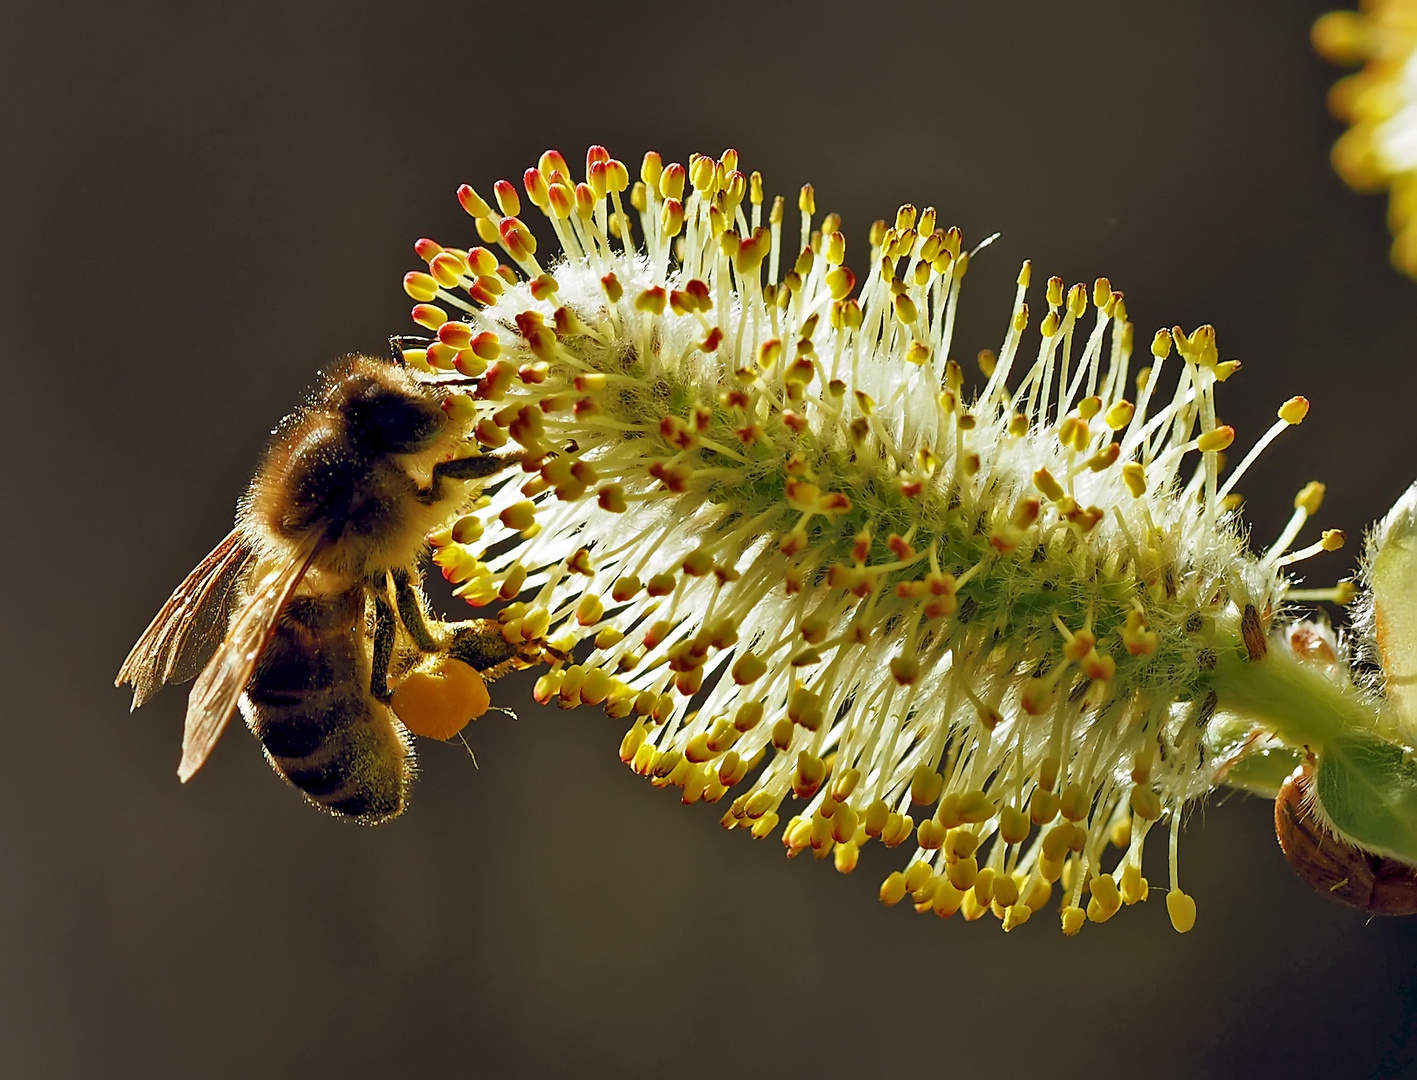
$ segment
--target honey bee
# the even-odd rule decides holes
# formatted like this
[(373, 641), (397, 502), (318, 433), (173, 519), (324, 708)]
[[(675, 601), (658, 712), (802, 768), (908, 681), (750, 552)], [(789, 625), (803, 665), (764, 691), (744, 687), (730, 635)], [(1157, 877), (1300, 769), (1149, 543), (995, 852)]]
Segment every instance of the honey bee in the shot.
[(136, 709), (164, 685), (196, 677), (186, 712), (179, 777), (185, 783), (202, 766), (238, 706), (274, 769), (316, 806), (335, 815), (374, 825), (399, 815), (406, 806), (416, 764), (409, 729), (399, 720), (391, 677), (413, 672), (421, 658), (456, 674), (448, 683), (466, 720), (488, 706), (481, 682), (539, 659), (535, 645), (506, 643), (493, 620), (445, 623), (429, 619), (417, 569), (429, 532), (452, 521), (506, 461), (469, 450), (469, 433), (446, 410), (450, 384), (475, 380), (420, 375), (402, 363), (399, 339), (392, 340), (392, 360), (353, 356), (327, 370), (311, 399), (282, 422), (240, 504), (234, 528), (176, 589), (132, 648), (114, 684), (132, 684)]

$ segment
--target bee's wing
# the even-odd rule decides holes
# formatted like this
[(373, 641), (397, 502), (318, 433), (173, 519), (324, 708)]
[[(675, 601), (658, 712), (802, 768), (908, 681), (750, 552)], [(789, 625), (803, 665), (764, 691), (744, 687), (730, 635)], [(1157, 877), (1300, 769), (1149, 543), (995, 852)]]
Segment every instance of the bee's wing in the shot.
[(233, 529), (222, 542), (195, 567), (164, 604), (127, 656), (115, 680), (116, 686), (128, 683), (134, 687), (133, 708), (137, 709), (165, 684), (185, 681), (197, 673), (214, 650), (218, 634), (225, 628), (230, 589), (252, 557), (251, 549), (237, 529)]
[(203, 764), (233, 713), (262, 653), (273, 635), (280, 615), (303, 577), (320, 546), (319, 536), (313, 536), (294, 553), (291, 558), (261, 581), (232, 622), (227, 635), (196, 681), (189, 697), (185, 721), (182, 754), (177, 775), (185, 783)]

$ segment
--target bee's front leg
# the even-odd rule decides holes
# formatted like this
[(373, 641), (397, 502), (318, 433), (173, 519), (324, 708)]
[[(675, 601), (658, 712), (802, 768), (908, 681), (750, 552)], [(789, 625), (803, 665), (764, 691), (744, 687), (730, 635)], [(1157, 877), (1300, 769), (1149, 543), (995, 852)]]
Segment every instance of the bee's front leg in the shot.
[(398, 616), (417, 648), (424, 653), (436, 652), (439, 648), (427, 626), (418, 589), (413, 583), (406, 569), (394, 569), (392, 573)]
[(374, 604), (374, 629), (370, 683), (370, 695), (379, 701), (388, 705), (392, 695), (387, 681), (393, 652), (396, 631), (394, 611), (381, 592), (374, 589), (371, 593)]

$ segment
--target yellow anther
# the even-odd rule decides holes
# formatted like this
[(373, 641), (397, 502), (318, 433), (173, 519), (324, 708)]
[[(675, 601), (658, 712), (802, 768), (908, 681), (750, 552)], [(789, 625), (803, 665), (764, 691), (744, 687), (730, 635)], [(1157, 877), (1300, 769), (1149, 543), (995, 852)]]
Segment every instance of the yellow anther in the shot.
[(1312, 481), (1307, 484), (1296, 496), (1294, 500), (1294, 509), (1303, 509), (1310, 515), (1316, 514), (1326, 493), (1326, 486), (1320, 482)]
[(1307, 399), (1301, 396), (1296, 396), (1287, 400), (1278, 410), (1278, 417), (1286, 423), (1292, 425), (1296, 425), (1302, 422), (1306, 416), (1309, 408), (1309, 403)]
[(951, 861), (974, 855), (979, 845), (979, 838), (973, 833), (968, 830), (960, 828), (951, 828), (944, 842), (947, 859)]
[(815, 731), (819, 729), (824, 719), (824, 709), (819, 695), (804, 687), (797, 687), (789, 697), (787, 712), (790, 720), (810, 731)]
[(861, 778), (860, 769), (853, 767), (842, 771), (834, 777), (830, 791), (831, 797), (838, 802), (845, 802), (850, 798)]
[(754, 682), (765, 674), (767, 670), (767, 663), (751, 652), (746, 652), (737, 659), (732, 670), (732, 677), (737, 685), (747, 685)]
[(958, 812), (959, 793), (951, 792), (940, 799), (935, 818), (947, 829), (956, 829), (964, 823)]
[(779, 815), (775, 812), (770, 811), (755, 821), (750, 831), (754, 839), (766, 839), (778, 825)]
[(726, 787), (730, 787), (741, 781), (750, 767), (749, 762), (742, 760), (739, 754), (735, 751), (729, 751), (724, 756), (719, 766), (718, 777), (720, 783)]
[(1130, 817), (1122, 817), (1113, 824), (1109, 834), (1109, 840), (1117, 848), (1125, 849), (1129, 845), (1132, 831), (1132, 822)]
[(1219, 451), (1228, 448), (1233, 442), (1235, 434), (1234, 427), (1227, 425), (1222, 425), (1200, 436), (1197, 440), (1197, 447), (1202, 451)]
[(1058, 502), (1065, 498), (1066, 494), (1062, 487), (1046, 468), (1041, 467), (1033, 473), (1033, 481), (1036, 487), (1051, 501)]
[(754, 701), (745, 702), (738, 709), (735, 715), (733, 723), (734, 729), (741, 733), (745, 733), (753, 729), (761, 721), (764, 711), (764, 707), (761, 701)]
[(499, 516), (499, 520), (508, 528), (524, 534), (535, 525), (535, 505), (529, 499), (514, 504), (503, 511)]
[(959, 910), (965, 899), (966, 892), (958, 888), (946, 877), (941, 877), (935, 883), (934, 895), (931, 899), (931, 908), (938, 917), (949, 918)]
[(913, 324), (918, 318), (918, 311), (915, 304), (908, 295), (902, 294), (894, 298), (894, 310), (897, 318), (902, 324), (909, 325)]
[(911, 798), (916, 805), (931, 805), (939, 798), (943, 783), (943, 778), (936, 770), (925, 763), (920, 763), (913, 772), (911, 784)]
[(920, 667), (918, 659), (913, 656), (898, 656), (890, 659), (889, 664), (892, 675), (897, 683), (904, 686), (913, 685), (919, 675)]
[(1024, 812), (1013, 806), (1005, 806), (1000, 814), (999, 830), (1001, 838), (1005, 843), (1018, 844), (1026, 840), (1031, 830), (1031, 825), (1028, 817)]
[(878, 798), (868, 806), (864, 817), (864, 829), (867, 836), (874, 837), (882, 836), (891, 814), (887, 803), (883, 800)]
[(1020, 894), (1018, 882), (1011, 875), (998, 875), (993, 879), (991, 891), (991, 901), (1003, 908), (1009, 908), (1018, 903)]
[(898, 904), (904, 897), (907, 891), (905, 875), (897, 870), (888, 875), (881, 885), (879, 894), (881, 902), (891, 906)]
[(913, 832), (915, 827), (913, 819), (908, 815), (893, 812), (888, 815), (886, 824), (883, 829), (881, 835), (882, 843), (889, 848), (897, 846), (909, 839)]
[(962, 890), (972, 890), (978, 874), (977, 860), (971, 856), (959, 859), (947, 865), (946, 873), (951, 884), (956, 888)]
[(1086, 920), (1086, 915), (1080, 907), (1070, 906), (1063, 909), (1061, 915), (1062, 932), (1067, 936), (1074, 936), (1080, 931)]
[(1071, 848), (1073, 837), (1073, 825), (1065, 821), (1053, 827), (1044, 835), (1041, 850), (1044, 857), (1053, 862), (1060, 862)]
[(1135, 864), (1128, 862), (1123, 868), (1120, 879), (1120, 892), (1124, 903), (1129, 906), (1145, 900), (1149, 890), (1147, 881), (1141, 874), (1139, 869)]
[(992, 891), (996, 876), (996, 872), (990, 867), (986, 866), (977, 871), (973, 888), (975, 900), (981, 905), (988, 905), (992, 899)]
[(1331, 552), (1339, 550), (1344, 546), (1345, 540), (1345, 536), (1342, 530), (1331, 529), (1323, 531), (1320, 543), (1323, 550)]
[(1132, 496), (1138, 498), (1142, 497), (1147, 489), (1147, 482), (1143, 466), (1136, 462), (1129, 462), (1122, 467), (1122, 475), (1124, 482)]
[(795, 732), (795, 727), (790, 719), (783, 717), (774, 723), (771, 734), (771, 742), (775, 749), (784, 752), (790, 748)]
[(773, 807), (775, 800), (771, 793), (761, 790), (752, 794), (745, 804), (745, 812), (749, 818), (759, 818)]
[(933, 875), (928, 863), (917, 860), (908, 867), (904, 876), (904, 883), (907, 891), (913, 893), (917, 891), (928, 882)]
[(1156, 820), (1160, 817), (1161, 805), (1159, 794), (1149, 786), (1137, 785), (1133, 787), (1129, 799), (1129, 803), (1133, 811), (1137, 816), (1146, 820)]
[(793, 791), (800, 798), (809, 798), (818, 790), (826, 775), (826, 766), (822, 759), (805, 750), (799, 752), (793, 779)]
[(1081, 821), (1087, 817), (1091, 806), (1091, 793), (1075, 780), (1067, 785), (1061, 795), (1060, 811), (1064, 818), (1073, 822)]
[(1036, 788), (1030, 800), (1030, 819), (1034, 824), (1045, 825), (1051, 822), (1058, 816), (1060, 807), (1059, 795), (1041, 788)]
[(1108, 920), (1119, 910), (1122, 902), (1116, 883), (1111, 874), (1103, 874), (1093, 878), (1090, 884), (1091, 897), (1086, 910), (1089, 920), (1100, 923)]
[(1042, 909), (1051, 898), (1052, 886), (1051, 882), (1036, 878), (1033, 882), (1028, 891), (1022, 898), (1022, 902), (1030, 909), (1035, 912)]
[(982, 790), (974, 789), (960, 794), (956, 811), (963, 822), (973, 824), (979, 824), (990, 820), (997, 811), (995, 804)]
[(1196, 905), (1192, 897), (1178, 889), (1174, 889), (1167, 893), (1166, 906), (1174, 929), (1179, 933), (1186, 933), (1192, 929), (1195, 923), (1196, 915)]

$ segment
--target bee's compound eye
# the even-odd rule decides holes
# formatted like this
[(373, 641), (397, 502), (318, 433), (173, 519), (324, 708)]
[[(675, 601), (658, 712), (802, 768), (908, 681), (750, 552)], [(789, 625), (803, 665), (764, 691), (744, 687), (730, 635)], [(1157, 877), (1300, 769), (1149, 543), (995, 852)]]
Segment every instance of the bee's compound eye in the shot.
[(1375, 915), (1417, 915), (1417, 867), (1361, 849), (1335, 836), (1318, 817), (1312, 797), (1313, 765), (1305, 764), (1296, 769), (1282, 786), (1275, 802), (1275, 825), (1278, 842), (1292, 870), (1316, 892)]
[(486, 712), (490, 704), (490, 697), (485, 682), (479, 672), (464, 662), (447, 656), (442, 656), (412, 672), (393, 690), (391, 704), (394, 713), (409, 731), (415, 734), (440, 740), (447, 740), (458, 734), (469, 722)]

